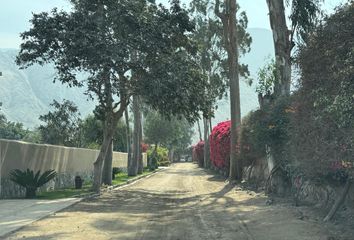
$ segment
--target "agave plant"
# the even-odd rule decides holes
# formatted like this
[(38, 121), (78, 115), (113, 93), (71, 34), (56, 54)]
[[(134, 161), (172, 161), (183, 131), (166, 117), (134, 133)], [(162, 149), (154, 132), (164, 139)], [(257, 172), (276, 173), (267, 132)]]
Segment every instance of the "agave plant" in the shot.
[(36, 172), (35, 174), (33, 170), (31, 170), (27, 169), (26, 171), (22, 171), (18, 169), (16, 169), (10, 172), (10, 180), (25, 188), (26, 190), (26, 198), (32, 198), (36, 197), (36, 194), (37, 188), (42, 186), (51, 180), (55, 178), (57, 174), (54, 170), (51, 170), (45, 171), (42, 175), (40, 171)]

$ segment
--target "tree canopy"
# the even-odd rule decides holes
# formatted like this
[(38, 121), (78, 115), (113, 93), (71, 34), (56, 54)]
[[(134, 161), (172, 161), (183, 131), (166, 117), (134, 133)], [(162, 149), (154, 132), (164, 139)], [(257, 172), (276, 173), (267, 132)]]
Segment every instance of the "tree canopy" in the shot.
[(193, 133), (191, 124), (183, 118), (179, 119), (176, 117), (169, 119), (167, 119), (159, 113), (154, 111), (150, 111), (145, 118), (144, 131), (146, 142), (153, 144), (160, 144), (170, 149), (183, 150), (188, 147), (191, 143), (191, 138)]
[[(49, 13), (45, 12), (33, 15), (31, 29), (21, 34), (23, 41), (16, 63), (25, 68), (35, 63), (43, 64), (53, 63), (57, 71), (56, 79), (71, 86), (87, 86), (87, 96), (98, 99), (99, 103), (96, 110), (104, 120), (104, 128), (103, 140), (100, 153), (94, 165), (94, 188), (99, 193), (102, 170), (102, 164), (109, 150), (110, 143), (114, 137), (114, 129), (118, 121), (122, 116), (130, 101), (131, 96), (142, 96), (148, 105), (167, 116), (176, 115), (182, 115), (190, 121), (197, 119), (200, 111), (205, 111), (204, 102), (204, 92), (199, 90), (205, 85), (205, 78), (200, 72), (196, 64), (191, 56), (196, 53), (196, 48), (188, 36), (194, 29), (194, 24), (189, 20), (188, 12), (181, 7), (178, 0), (172, 0), (170, 9), (166, 9), (161, 5), (156, 5), (153, 1), (129, 0), (71, 0), (73, 11), (67, 12), (54, 9)], [(82, 82), (77, 76), (77, 72), (85, 72), (89, 76)]]
[(71, 101), (65, 100), (61, 103), (55, 100), (52, 101), (54, 102), (49, 105), (53, 107), (53, 110), (44, 115), (42, 115), (38, 118), (44, 123), (38, 127), (38, 129), (41, 135), (42, 141), (49, 144), (71, 146), (80, 147), (79, 138), (79, 124), (81, 120), (80, 117), (77, 106)]
[[(186, 11), (179, 6), (179, 1), (172, 1), (170, 10), (162, 6), (138, 0), (130, 1), (125, 0), (115, 1), (104, 0), (100, 1), (83, 0), (79, 1), (72, 0), (73, 11), (69, 13), (55, 9), (50, 13), (45, 12), (33, 15), (32, 28), (22, 34), (23, 42), (16, 62), (23, 67), (27, 67), (35, 63), (43, 64), (53, 62), (58, 73), (56, 79), (73, 86), (80, 86), (84, 84), (77, 76), (78, 71), (83, 71), (91, 75), (86, 81), (88, 95), (97, 97), (101, 107), (108, 108), (117, 107), (121, 104), (126, 105), (133, 94), (142, 95), (147, 103), (167, 115), (182, 114), (191, 119), (197, 117), (196, 112), (202, 108), (200, 103), (203, 95), (195, 91), (203, 86), (203, 77), (199, 72), (195, 63), (191, 59), (189, 55), (195, 53), (196, 49), (186, 34), (194, 30), (194, 26), (190, 20)], [(138, 77), (133, 77), (132, 72), (136, 73)], [(119, 102), (114, 96), (120, 97)]]

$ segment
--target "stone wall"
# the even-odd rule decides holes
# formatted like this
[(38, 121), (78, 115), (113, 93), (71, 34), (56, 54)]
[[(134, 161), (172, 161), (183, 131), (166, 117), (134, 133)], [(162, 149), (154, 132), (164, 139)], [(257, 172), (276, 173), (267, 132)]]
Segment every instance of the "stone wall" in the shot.
[[(344, 185), (336, 185), (324, 182), (321, 184), (316, 183), (307, 179), (301, 178), (291, 179), (287, 179), (287, 183), (285, 184), (287, 189), (279, 189), (285, 187), (280, 184), (276, 184), (276, 195), (284, 196), (284, 193), (289, 195), (295, 199), (295, 193), (297, 196), (298, 204), (308, 204), (312, 205), (329, 210), (331, 208), (338, 197), (343, 191)], [(267, 159), (257, 159), (252, 166), (248, 166), (244, 168), (243, 175), (243, 179), (255, 184), (262, 190), (268, 177), (269, 173)], [(347, 196), (345, 203), (347, 207), (354, 209), (354, 186), (352, 186)]]
[[(19, 169), (23, 170), (30, 169), (36, 171), (40, 170), (42, 172), (53, 168), (58, 174), (57, 178), (52, 181), (45, 186), (44, 189), (55, 189), (63, 187), (69, 187), (74, 185), (74, 180), (75, 176), (79, 175), (86, 181), (92, 180), (93, 174), (93, 164), (99, 154), (98, 150), (85, 149), (79, 148), (72, 148), (60, 146), (27, 143), (18, 141), (4, 140), (0, 140), (0, 198), (15, 197), (19, 197), (24, 194), (23, 190), (10, 181), (8, 180), (9, 174), (13, 169)], [(115, 152), (113, 154), (113, 167), (126, 168), (127, 166), (127, 153)], [(144, 166), (147, 166), (147, 157), (145, 153), (143, 154)]]

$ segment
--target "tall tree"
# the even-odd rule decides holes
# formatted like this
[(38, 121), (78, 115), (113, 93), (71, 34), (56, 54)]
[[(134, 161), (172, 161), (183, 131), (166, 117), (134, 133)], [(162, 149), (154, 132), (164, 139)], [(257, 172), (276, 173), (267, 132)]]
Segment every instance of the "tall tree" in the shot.
[(230, 164), (229, 179), (234, 179), (239, 180), (242, 176), (242, 165), (241, 160), (238, 156), (238, 146), (240, 146), (241, 138), (241, 113), (240, 100), (239, 77), (239, 65), (238, 61), (239, 55), (239, 40), (237, 34), (237, 22), (236, 15), (237, 9), (236, 0), (224, 0), (223, 10), (220, 12), (220, 1), (216, 0), (215, 13), (221, 20), (223, 25), (223, 40), (224, 46), (227, 52), (228, 60), (228, 70), (230, 85), (230, 102), (231, 124), (231, 129), (230, 140), (231, 144), (230, 149)]
[(128, 169), (130, 168), (131, 160), (131, 134), (129, 120), (129, 118), (128, 107), (125, 111), (125, 115), (126, 131), (126, 144), (127, 146), (126, 151), (128, 155), (127, 168)]
[(143, 156), (143, 151), (142, 147), (143, 141), (143, 128), (142, 124), (143, 120), (143, 117), (142, 112), (140, 107), (139, 116), (139, 147), (139, 151), (138, 168), (138, 174), (142, 174), (144, 169)]
[[(305, 38), (307, 33), (311, 30), (318, 14), (320, 12), (319, 7), (321, 0), (288, 0), (284, 4), (284, 0), (266, 0), (268, 4), (270, 23), (273, 34), (277, 74), (277, 81), (274, 86), (274, 93), (275, 97), (286, 96), (290, 94), (292, 64), (291, 61), (291, 54), (295, 44), (294, 40), (296, 35), (300, 38)], [(291, 13), (289, 17), (291, 21), (291, 27), (288, 29), (286, 18), (285, 4), (289, 5), (291, 4)]]
[(140, 105), (140, 101), (139, 96), (133, 96), (133, 108), (134, 122), (133, 139), (132, 156), (130, 165), (128, 169), (128, 175), (130, 176), (134, 176), (138, 174), (139, 163), (140, 155), (141, 155), (140, 148), (141, 139), (140, 138), (141, 117)]
[[(209, 135), (211, 131), (211, 120), (214, 111), (217, 107), (217, 100), (220, 99), (226, 95), (228, 87), (228, 75), (227, 52), (223, 46), (223, 25), (219, 18), (215, 15), (215, 11), (212, 11), (214, 7), (214, 1), (210, 0), (193, 0), (191, 3), (191, 9), (190, 11), (196, 23), (196, 30), (192, 38), (197, 42), (199, 47), (197, 56), (196, 54), (197, 61), (203, 73), (207, 75), (208, 83), (205, 87), (205, 91), (207, 96), (206, 101), (208, 108), (207, 112), (203, 112), (204, 134), (204, 159), (205, 163), (204, 166), (208, 167), (210, 162), (209, 153)], [(239, 40), (239, 49), (241, 55), (249, 52), (252, 39), (246, 31), (248, 21), (245, 13), (243, 12), (240, 16), (240, 21), (238, 21), (236, 29)], [(239, 74), (243, 77), (247, 78), (249, 75), (247, 65), (239, 64)]]
[[(268, 69), (273, 75), (274, 85), (271, 93), (259, 94), (259, 103), (265, 104), (269, 104), (271, 101), (281, 97), (290, 95), (292, 64), (292, 51), (296, 45), (295, 42), (296, 39), (300, 41), (306, 40), (307, 34), (312, 30), (320, 12), (320, 4), (323, 0), (266, 0), (268, 6), (270, 23), (273, 34), (273, 38), (275, 53), (275, 67), (272, 71), (269, 64)], [(272, 175), (273, 170), (278, 163), (277, 162), (273, 155), (274, 150), (270, 146), (266, 146), (267, 150), (267, 158), (270, 174)], [(286, 11), (285, 7), (291, 5), (290, 18), (290, 29), (287, 25), (286, 16)], [(263, 75), (261, 78), (267, 76)]]
[(102, 176), (102, 183), (106, 185), (112, 185), (112, 173), (113, 155), (113, 143), (114, 139), (112, 137), (110, 144), (109, 142), (108, 150), (103, 163)]
[[(114, 134), (114, 128), (128, 106), (130, 97), (134, 95), (144, 96), (144, 100), (155, 109), (160, 109), (165, 115), (182, 114), (191, 119), (195, 119), (204, 107), (202, 103), (203, 93), (199, 93), (197, 89), (204, 85), (204, 81), (191, 58), (194, 48), (187, 35), (194, 27), (190, 20), (186, 11), (181, 8), (177, 0), (172, 1), (170, 10), (166, 9), (162, 6), (139, 0), (121, 0), (117, 1), (103, 0), (71, 0), (74, 9), (69, 13), (54, 9), (51, 13), (34, 14), (32, 21), (32, 28), (21, 35), (24, 42), (21, 46), (21, 50), (16, 62), (23, 67), (27, 67), (35, 63), (43, 64), (53, 62), (57, 70), (57, 80), (72, 86), (87, 85), (87, 94), (91, 97), (97, 97), (99, 104), (97, 110), (103, 114), (103, 140), (100, 152), (94, 164), (94, 191), (100, 192), (102, 169), (103, 162), (107, 153)], [(83, 70), (89, 74), (85, 84), (78, 79), (76, 73)], [(128, 72), (138, 73), (139, 78), (132, 78)], [(133, 52), (137, 52), (137, 59), (131, 57)]]

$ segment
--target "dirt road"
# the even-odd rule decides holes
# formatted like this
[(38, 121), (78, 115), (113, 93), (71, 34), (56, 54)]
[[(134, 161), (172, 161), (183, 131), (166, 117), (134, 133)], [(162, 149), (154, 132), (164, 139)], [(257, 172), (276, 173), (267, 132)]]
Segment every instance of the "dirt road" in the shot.
[(189, 240), (227, 239), (248, 240), (317, 240), (342, 239), (337, 236), (331, 238), (327, 228), (316, 221), (299, 218), (298, 213), (292, 208), (280, 205), (272, 205), (268, 206), (264, 195), (239, 189), (225, 183), (224, 179), (208, 174), (191, 163), (176, 164), (164, 171), (142, 180), (123, 189), (103, 194), (100, 198), (83, 201), (63, 211), (32, 224), (9, 236), (5, 239), (93, 239), (97, 240), (114, 239), (133, 240), (137, 239), (166, 240), (172, 239)]

